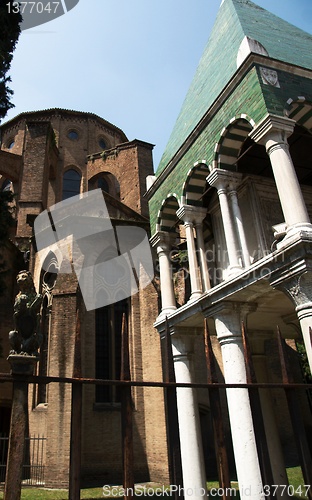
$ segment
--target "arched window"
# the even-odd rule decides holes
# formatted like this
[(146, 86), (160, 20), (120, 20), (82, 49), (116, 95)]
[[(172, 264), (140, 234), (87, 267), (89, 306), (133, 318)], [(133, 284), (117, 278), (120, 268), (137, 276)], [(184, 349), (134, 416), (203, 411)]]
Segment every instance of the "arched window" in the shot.
[(109, 172), (101, 172), (90, 178), (88, 182), (88, 190), (99, 189), (109, 194), (115, 198), (120, 199), (120, 188), (119, 183), (117, 179), (114, 175)]
[[(128, 318), (128, 300), (124, 299), (116, 303), (97, 309), (96, 310), (96, 374), (96, 378), (100, 379), (115, 380), (120, 380), (121, 360), (121, 339), (122, 319), (124, 312)], [(108, 403), (112, 404), (120, 402), (120, 390), (115, 386), (106, 386), (96, 385), (96, 396), (95, 401), (98, 403)]]
[[(41, 323), (42, 343), (40, 349), (40, 357), (38, 365), (38, 375), (43, 376), (47, 376), (48, 372), (48, 356), (49, 338), (50, 316), (50, 310), (48, 306), (48, 300), (47, 295), (44, 296), (41, 314)], [(37, 404), (47, 403), (47, 384), (38, 384), (37, 393)]]
[[(40, 329), (42, 337), (42, 342), (40, 347), (39, 362), (37, 366), (37, 373), (41, 376), (47, 376), (49, 372), (49, 348), (51, 323), (52, 305), (52, 294), (56, 281), (59, 269), (58, 262), (54, 253), (50, 251), (45, 260), (41, 271), (40, 280), (40, 292), (43, 296), (43, 299), (41, 313), (41, 322)], [(48, 385), (40, 383), (37, 386), (37, 392), (34, 401), (36, 405), (47, 403), (47, 393)]]
[(100, 137), (98, 143), (101, 149), (103, 150), (107, 149), (107, 144), (104, 138), (102, 137)]
[(109, 185), (105, 177), (99, 177), (97, 180), (97, 188), (99, 188), (108, 193), (109, 193)]
[(77, 171), (73, 169), (69, 169), (64, 173), (63, 178), (63, 185), (62, 200), (64, 200), (76, 195), (80, 194), (81, 175)]
[(1, 187), (1, 191), (3, 192), (4, 191), (13, 191), (13, 184), (11, 180), (10, 179), (6, 179), (3, 183)]

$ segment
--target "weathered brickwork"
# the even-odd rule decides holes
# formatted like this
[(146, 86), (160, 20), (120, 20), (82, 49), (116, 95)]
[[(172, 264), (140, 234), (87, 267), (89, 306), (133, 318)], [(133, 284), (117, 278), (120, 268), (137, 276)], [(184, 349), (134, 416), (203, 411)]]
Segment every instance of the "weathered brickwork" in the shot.
[[(33, 230), (34, 218), (46, 209), (62, 200), (63, 174), (71, 168), (81, 175), (80, 193), (97, 188), (97, 179), (104, 174), (109, 193), (104, 193), (109, 215), (115, 224), (130, 224), (139, 225), (149, 232), (147, 200), (143, 198), (146, 188), (146, 176), (153, 174), (152, 145), (139, 140), (129, 141), (120, 129), (93, 114), (55, 109), (20, 115), (3, 126), (0, 156), (0, 186), (7, 179), (12, 180), (17, 200), (17, 228), (13, 236), (18, 246), (9, 254), (11, 270), (8, 294), (1, 300), (1, 336), (6, 339), (12, 324), (13, 301), (16, 290), (14, 280), (19, 267), (28, 265), (33, 274), (37, 290), (44, 294), (47, 306), (44, 329), (48, 339), (48, 358), (46, 373), (52, 376), (73, 377), (77, 307), (80, 311), (81, 331), (81, 375), (93, 379), (96, 375), (96, 330), (95, 311), (86, 311), (83, 303), (78, 297), (78, 282), (75, 274), (58, 274), (47, 287), (46, 279), (36, 252)], [(120, 404), (96, 403), (95, 386), (88, 385), (83, 390), (82, 441), (82, 484), (104, 484), (122, 481)], [(45, 483), (50, 488), (68, 487), (69, 473), (71, 406), (71, 384), (50, 383), (46, 388), (45, 397), (38, 385), (29, 388), (29, 433), (43, 435), (47, 440), (45, 459), (46, 470)], [(169, 482), (163, 391), (133, 388), (135, 481)], [(155, 287), (151, 285), (129, 299), (129, 328), (131, 373), (134, 380), (162, 380), (159, 336), (152, 324), (158, 313), (158, 296)], [(8, 384), (1, 393), (0, 406), (9, 409), (11, 404), (11, 388)], [(0, 359), (2, 371), (7, 372), (9, 367), (5, 359)], [(11, 169), (6, 168), (6, 158), (12, 158)], [(8, 341), (2, 343), (6, 358), (8, 350)], [(20, 250), (28, 251), (26, 263)], [(22, 262), (17, 265), (16, 254)]]
[[(148, 211), (147, 202), (143, 195), (146, 191), (146, 177), (153, 174), (152, 151), (153, 146), (147, 143), (135, 140), (128, 143), (119, 145), (115, 148), (107, 151), (106, 154), (91, 155), (88, 164), (88, 182), (102, 172), (108, 172), (114, 176), (117, 182), (120, 199), (124, 204), (148, 218)], [(128, 165), (132, 165), (131, 170)]]

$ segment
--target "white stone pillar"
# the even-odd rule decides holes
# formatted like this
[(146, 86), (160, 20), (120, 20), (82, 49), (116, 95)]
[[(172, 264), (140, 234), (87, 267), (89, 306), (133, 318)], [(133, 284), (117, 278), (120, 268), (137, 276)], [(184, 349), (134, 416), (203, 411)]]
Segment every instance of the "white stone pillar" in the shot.
[(305, 271), (307, 272), (286, 278), (283, 277), (271, 282), (271, 285), (275, 288), (280, 289), (290, 297), (295, 306), (295, 310), (297, 314), (300, 324), (300, 326), (309, 364), (312, 373), (312, 340), (310, 336), (310, 326), (312, 329), (312, 271)]
[(174, 291), (174, 285), (172, 277), (172, 268), (170, 258), (170, 253), (173, 242), (177, 235), (174, 233), (159, 231), (150, 240), (152, 247), (156, 247), (156, 249), (159, 261), (160, 281), (161, 293), (161, 304), (162, 308), (161, 312), (161, 316), (166, 316), (172, 313), (176, 308), (176, 303)]
[[(229, 388), (226, 391), (235, 461), (241, 500), (264, 500), (264, 495), (262, 481), (258, 457), (251, 411), (248, 390), (244, 388)], [(246, 383), (246, 372), (244, 359), (239, 311), (234, 304), (229, 303), (218, 308), (212, 314), (215, 319), (216, 332), (221, 348), (225, 383)]]
[(187, 247), (189, 266), (191, 289), (191, 295), (190, 300), (195, 300), (201, 296), (202, 294), (200, 278), (200, 272), (197, 259), (195, 243), (194, 234), (193, 215), (195, 207), (186, 205), (183, 205), (178, 209), (177, 214), (178, 218), (182, 219), (184, 223), (187, 243)]
[(299, 230), (307, 230), (312, 231), (312, 227), (299, 183), (289, 150), (287, 139), (293, 132), (295, 124), (293, 120), (283, 117), (272, 115), (267, 115), (250, 134), (250, 137), (257, 142), (264, 145), (269, 156), (283, 212), (287, 226), (287, 232), (291, 234)]
[(239, 263), (239, 250), (237, 246), (234, 226), (232, 220), (227, 196), (228, 176), (228, 172), (224, 170), (215, 168), (208, 176), (206, 181), (212, 186), (216, 187), (219, 198), (222, 219), (229, 261), (231, 274), (235, 274), (241, 270), (241, 267)]
[(241, 181), (242, 174), (231, 172), (229, 180), (229, 191), (228, 193), (229, 197), (237, 233), (241, 248), (243, 260), (244, 267), (249, 267), (250, 263), (250, 256), (248, 248), (244, 229), (241, 212), (238, 201), (237, 188)]
[(208, 291), (211, 287), (208, 267), (204, 240), (203, 227), (203, 220), (206, 214), (206, 209), (204, 209), (204, 215), (198, 208), (198, 212), (194, 219), (194, 223), (196, 235), (197, 246), (199, 254), (199, 260), (201, 272), (202, 282), (203, 287), (204, 291)]
[(312, 374), (312, 339), (310, 333), (310, 328), (312, 328), (312, 302), (307, 302), (297, 306), (296, 311), (300, 324), (300, 326), (306, 351), (310, 369)]
[[(177, 400), (179, 424), (181, 452), (184, 494), (185, 499), (200, 500), (204, 499), (206, 488), (206, 481), (200, 424), (196, 390), (192, 388), (177, 388)], [(194, 336), (190, 334), (178, 334), (174, 333), (171, 337), (172, 341), (172, 345), (176, 382), (186, 383), (190, 383), (194, 382), (194, 369), (193, 358)]]

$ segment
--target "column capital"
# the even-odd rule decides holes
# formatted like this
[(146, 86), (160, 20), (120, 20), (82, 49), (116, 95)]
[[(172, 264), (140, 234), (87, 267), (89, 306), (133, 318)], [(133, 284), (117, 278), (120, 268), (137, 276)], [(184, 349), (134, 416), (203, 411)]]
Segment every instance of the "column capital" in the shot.
[(223, 301), (202, 312), (207, 317), (214, 317), (216, 324), (217, 336), (220, 344), (235, 342), (237, 338), (241, 338), (242, 334), (242, 322), (246, 320), (246, 316), (257, 310), (257, 304), (253, 303), (230, 301)]
[(239, 320), (243, 320), (249, 314), (256, 311), (257, 307), (257, 303), (253, 302), (248, 302), (228, 301), (224, 300), (214, 305), (209, 307), (203, 311), (204, 316), (208, 318), (214, 317), (215, 319), (218, 317), (235, 317)]
[(172, 245), (173, 245), (177, 237), (177, 232), (157, 231), (150, 239), (150, 243), (153, 249), (154, 248), (161, 248), (164, 250), (170, 250)]
[(214, 168), (207, 177), (206, 179), (208, 183), (212, 186), (214, 186), (217, 190), (222, 189), (226, 189), (233, 173), (233, 172), (218, 168)]
[[(168, 317), (169, 327), (169, 333), (172, 340), (175, 337), (188, 338), (192, 338), (192, 342), (198, 337), (202, 337), (203, 333), (203, 327), (199, 326), (190, 328), (181, 326), (176, 324)], [(161, 321), (154, 325), (158, 332), (162, 341), (165, 337), (166, 325), (165, 316)]]
[(275, 135), (275, 141), (286, 143), (288, 138), (293, 132), (296, 122), (293, 120), (286, 117), (275, 115), (268, 114), (263, 120), (258, 123), (250, 133), (249, 136), (256, 142), (263, 145), (266, 145), (267, 141), (274, 138)]
[(289, 296), (296, 307), (296, 312), (303, 310), (307, 308), (311, 309), (312, 307), (311, 296), (312, 298), (312, 274), (311, 270), (306, 269), (297, 274), (289, 274), (286, 278), (284, 277), (278, 279), (271, 282), (271, 286), (281, 290)]
[(197, 224), (202, 222), (205, 217), (207, 213), (207, 209), (203, 207), (201, 207), (190, 205), (182, 205), (177, 211), (176, 213), (179, 219), (182, 219), (184, 222)]
[(173, 354), (174, 360), (182, 360), (185, 358), (191, 359), (194, 354), (194, 344), (195, 336), (193, 335), (181, 334), (171, 336)]
[(229, 172), (229, 193), (230, 195), (233, 191), (237, 191), (238, 186), (240, 185), (242, 180), (243, 174), (238, 172)]

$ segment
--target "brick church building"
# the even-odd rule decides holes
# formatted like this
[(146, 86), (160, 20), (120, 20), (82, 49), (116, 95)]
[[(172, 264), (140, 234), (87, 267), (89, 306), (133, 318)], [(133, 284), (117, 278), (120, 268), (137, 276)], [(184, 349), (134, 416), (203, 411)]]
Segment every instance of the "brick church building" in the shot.
[[(0, 319), (3, 356), (0, 360), (0, 372), (8, 372), (8, 333), (12, 326), (12, 307), (16, 290), (14, 281), (18, 270), (27, 266), (33, 275), (36, 288), (43, 296), (42, 317), (42, 329), (44, 337), (37, 369), (40, 375), (71, 377), (73, 373), (76, 319), (76, 309), (80, 306), (81, 328), (81, 375), (87, 378), (119, 379), (120, 373), (121, 313), (126, 313), (129, 328), (132, 377), (136, 380), (162, 380), (159, 334), (153, 329), (153, 321), (158, 313), (158, 296), (156, 284), (152, 283), (132, 297), (99, 309), (87, 311), (77, 292), (78, 282), (75, 274), (58, 274), (59, 263), (56, 255), (49, 251), (43, 266), (36, 253), (33, 231), (34, 220), (43, 210), (69, 197), (98, 188), (102, 189), (112, 225), (139, 226), (149, 232), (148, 205), (143, 195), (146, 190), (146, 176), (153, 174), (152, 145), (139, 140), (129, 141), (122, 130), (94, 114), (57, 109), (21, 114), (1, 127), (2, 143), (0, 154), (1, 189), (12, 189), (16, 195), (17, 223), (3, 257), (6, 267), (7, 293), (1, 299)], [(82, 479), (88, 482), (99, 480), (103, 482), (121, 481), (120, 396), (116, 388), (88, 386), (84, 388), (83, 400), (82, 455)], [(67, 385), (52, 384), (29, 387), (29, 435), (38, 434), (46, 438), (45, 463), (45, 485), (58, 488), (68, 484), (70, 432), (71, 388)], [(162, 390), (137, 388), (133, 390), (136, 480), (150, 479), (159, 482), (167, 475), (166, 438)], [(0, 403), (2, 432), (8, 432), (12, 390), (8, 386), (2, 388)]]
[[(4, 353), (8, 352), (7, 333), (11, 329), (15, 274), (26, 262), (32, 272), (37, 290), (43, 294), (42, 327), (45, 334), (37, 373), (59, 376), (73, 376), (76, 308), (81, 308), (82, 377), (117, 378), (120, 365), (121, 313), (126, 312), (130, 335), (131, 372), (134, 380), (162, 381), (160, 342), (169, 323), (176, 378), (180, 383), (207, 383), (203, 325), (207, 319), (220, 382), (243, 384), (247, 381), (241, 326), (245, 322), (258, 383), (280, 383), (282, 379), (276, 336), (277, 324), (286, 340), (295, 382), (303, 381), (297, 345), (304, 345), (308, 362), (312, 365), (311, 321), (312, 169), (312, 36), (264, 10), (249, 0), (222, 0), (213, 29), (158, 168), (153, 174), (152, 145), (138, 140), (129, 141), (121, 130), (94, 114), (57, 109), (24, 113), (1, 126), (0, 189), (12, 189), (16, 194), (17, 226), (3, 249), (8, 293), (0, 299), (0, 333)], [(81, 304), (75, 274), (57, 274), (59, 264), (56, 253), (48, 252), (43, 269), (36, 254), (33, 235), (33, 222), (45, 209), (71, 196), (101, 187), (112, 223), (139, 226), (149, 231), (159, 279), (128, 299), (90, 312)], [(118, 390), (85, 387), (83, 395), (82, 474), (85, 481), (99, 480), (108, 484), (121, 479), (120, 406)], [(208, 477), (217, 478), (210, 402), (207, 389), (178, 388), (177, 401), (185, 498), (200, 499)], [(223, 419), (232, 478), (238, 479), (241, 498), (263, 500), (264, 477), (259, 449), (258, 431), (247, 388), (235, 387), (222, 392)], [(29, 388), (29, 433), (39, 432), (46, 437), (46, 486), (57, 487), (68, 485), (69, 444), (71, 395), (69, 386), (54, 384)], [(133, 388), (135, 452), (135, 481), (168, 481), (168, 463), (163, 394), (161, 389)], [(296, 428), (292, 424), (283, 390), (261, 390), (260, 401), (273, 484), (288, 484), (286, 467), (299, 465), (299, 454), (296, 449)], [(306, 434), (306, 449), (311, 449), (311, 400), (303, 390), (296, 400)], [(11, 401), (10, 386), (1, 391), (0, 432), (7, 432)], [(0, 371), (9, 371), (5, 355), (0, 361)]]

